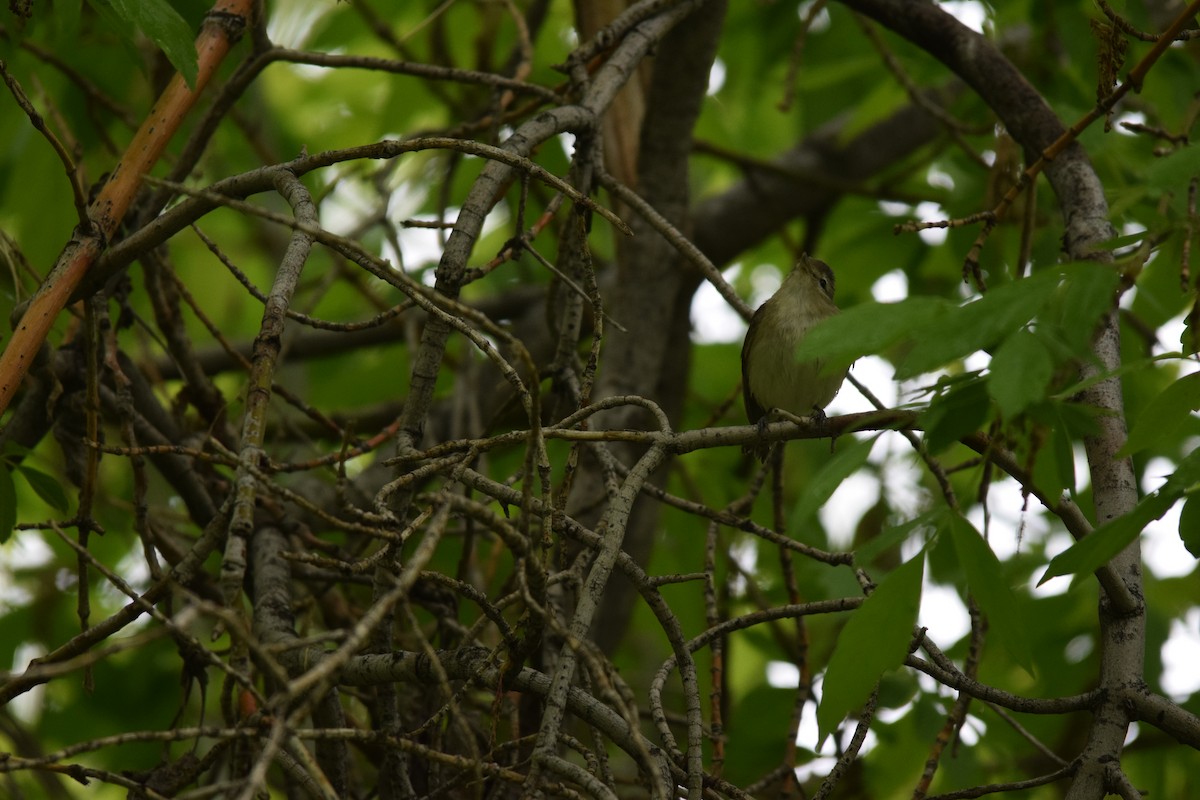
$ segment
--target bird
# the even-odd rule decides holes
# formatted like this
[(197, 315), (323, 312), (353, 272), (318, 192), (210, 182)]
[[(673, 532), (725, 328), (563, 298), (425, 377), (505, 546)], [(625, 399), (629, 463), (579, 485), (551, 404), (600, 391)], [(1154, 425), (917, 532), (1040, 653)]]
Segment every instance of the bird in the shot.
[[(834, 301), (835, 277), (830, 265), (804, 253), (775, 294), (759, 307), (750, 321), (741, 352), (744, 405), (748, 421), (764, 427), (771, 409), (780, 409), (799, 416), (817, 415), (823, 419), (825, 408), (838, 393), (846, 375), (845, 371), (822, 374), (822, 359), (797, 360), (795, 350), (811, 328), (821, 321), (839, 313)], [(745, 448), (763, 460), (769, 451), (769, 445), (758, 445)]]

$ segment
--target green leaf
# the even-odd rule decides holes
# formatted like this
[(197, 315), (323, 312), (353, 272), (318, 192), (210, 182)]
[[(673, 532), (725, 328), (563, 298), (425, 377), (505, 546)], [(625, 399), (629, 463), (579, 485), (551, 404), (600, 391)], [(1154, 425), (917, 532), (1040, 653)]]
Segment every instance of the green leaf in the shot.
[(861, 75), (868, 74), (877, 65), (868, 54), (857, 58), (845, 58), (818, 65), (814, 65), (812, 69), (805, 70), (801, 85), (808, 90), (830, 87), (844, 82), (850, 78)]
[(970, 522), (960, 515), (955, 514), (948, 517), (950, 535), (959, 561), (966, 574), (968, 587), (989, 619), (991, 627), (1014, 660), (1033, 677), (1032, 653), (1023, 623), (1019, 599), (1012, 591), (1004, 576), (1004, 568), (987, 543)]
[(1200, 172), (1200, 147), (1185, 147), (1176, 150), (1169, 156), (1153, 160), (1148, 168), (1141, 173), (1141, 181), (1145, 187), (1154, 190), (1153, 194), (1156, 196), (1163, 191), (1183, 192), (1190, 176)]
[(1141, 501), (1131, 512), (1096, 529), (1051, 560), (1044, 575), (1038, 582), (1039, 586), (1054, 577), (1072, 574), (1084, 574), (1094, 571), (1110, 560), (1142, 532), (1146, 525), (1164, 515), (1174, 502), (1174, 498), (1167, 498), (1157, 491)]
[(892, 671), (884, 674), (880, 680), (879, 685), (878, 708), (900, 709), (912, 702), (920, 690), (920, 686), (917, 680), (916, 673), (905, 671)]
[(988, 408), (987, 388), (984, 381), (975, 376), (938, 395), (932, 400), (928, 409), (921, 414), (921, 424), (926, 432), (926, 441), (931, 453), (937, 454), (967, 434), (980, 428), (987, 418)]
[(1193, 556), (1200, 559), (1200, 495), (1192, 494), (1185, 501), (1181, 510), (1178, 529), (1180, 537), (1184, 545)]
[(1193, 451), (1186, 457), (1178, 463), (1158, 492), (1170, 495), (1176, 499), (1186, 494), (1194, 493), (1200, 486), (1200, 449)]
[(879, 353), (901, 341), (911, 331), (927, 327), (954, 308), (954, 304), (941, 298), (927, 297), (911, 297), (897, 303), (866, 303), (854, 306), (831, 318), (824, 320), (807, 333), (797, 349), (796, 357), (801, 360), (820, 358), (833, 365), (847, 365), (862, 356)]
[(189, 25), (166, 0), (89, 0), (96, 8), (108, 7), (127, 24), (140, 30), (161, 49), (171, 63), (185, 79), (189, 88), (194, 89), (198, 73), (198, 59), (195, 47), (195, 35)]
[(1100, 429), (1097, 418), (1106, 412), (1097, 408), (1069, 401), (1055, 401), (1049, 407), (1053, 412), (1048, 420), (1043, 420), (1048, 424), (1059, 427), (1068, 433), (1071, 438), (1079, 439), (1088, 436), (1099, 435)]
[[(1023, 448), (1018, 449), (1019, 457), (1032, 460), (1032, 474), (1036, 487), (1048, 497), (1059, 498), (1065, 490), (1074, 491), (1076, 484), (1073, 442), (1095, 431), (1095, 409), (1055, 399), (1032, 405), (1026, 412), (1026, 416), (1040, 427), (1045, 436), (1036, 453), (1030, 454)], [(1038, 437), (1032, 437), (1029, 446), (1037, 444)]]
[(1043, 399), (1053, 374), (1054, 365), (1049, 353), (1036, 335), (1022, 329), (1010, 336), (998, 349), (991, 360), (989, 371), (988, 390), (1004, 417), (1011, 419), (1033, 404)]
[(1177, 380), (1157, 395), (1145, 408), (1139, 416), (1125, 444), (1118, 453), (1118, 457), (1126, 457), (1141, 450), (1160, 446), (1177, 439), (1179, 431), (1191, 416), (1191, 412), (1200, 409), (1200, 373), (1194, 373)]
[(1117, 236), (1102, 242), (1098, 243), (1098, 247), (1108, 250), (1116, 250), (1137, 243), (1141, 241), (1150, 235), (1150, 231), (1146, 230), (1142, 230), (1131, 233)]
[(58, 512), (67, 513), (70, 508), (68, 499), (64, 488), (55, 478), (41, 471), (23, 464), (16, 467), (16, 468), (39, 497)]
[(855, 105), (845, 125), (838, 130), (838, 141), (842, 144), (847, 144), (883, 119), (890, 116), (910, 101), (907, 92), (896, 82), (875, 82), (875, 86)]
[(6, 465), (0, 462), (0, 544), (6, 543), (12, 536), (16, 522), (16, 493), (12, 475)]
[(797, 535), (817, 512), (829, 499), (844, 480), (864, 465), (879, 434), (863, 440), (854, 440), (851, 446), (841, 448), (807, 483), (790, 516), (788, 526), (788, 534), (794, 538), (803, 538)]
[(1058, 289), (1045, 316), (1056, 327), (1055, 332), (1074, 355), (1082, 355), (1089, 352), (1093, 334), (1100, 320), (1115, 304), (1114, 294), (1119, 278), (1117, 270), (1113, 266), (1089, 262), (1067, 265), (1064, 269), (1065, 282)]
[(1193, 315), (1189, 314), (1185, 319), (1184, 325), (1180, 333), (1180, 340), (1181, 351), (1184, 355), (1189, 356), (1196, 354), (1200, 349), (1200, 333), (1194, 326)]
[(927, 329), (913, 331), (914, 346), (897, 368), (896, 377), (903, 380), (939, 368), (947, 363), (992, 346), (1031, 320), (1053, 294), (1061, 279), (1060, 271), (1046, 271), (993, 289), (980, 299), (955, 308), (930, 324)]
[(892, 547), (898, 545), (904, 541), (915, 531), (922, 529), (938, 529), (941, 524), (941, 517), (946, 513), (944, 508), (939, 507), (923, 514), (910, 521), (883, 530), (879, 535), (872, 538), (862, 546), (854, 549), (855, 563), (861, 566), (871, 564), (877, 556)]
[(904, 663), (919, 609), (925, 555), (923, 551), (890, 573), (852, 615), (839, 636), (825, 673), (822, 695), (817, 714), (820, 742), (833, 731), (846, 715), (865, 701), (884, 673)]
[(73, 38), (79, 36), (79, 30), (82, 0), (64, 0), (60, 2), (55, 2), (53, 17), (54, 25), (61, 36)]
[(1200, 450), (1196, 450), (1178, 464), (1176, 469), (1161, 488), (1142, 499), (1129, 513), (1099, 527), (1051, 560), (1038, 585), (1058, 576), (1090, 573), (1106, 563), (1141, 533), (1147, 524), (1162, 517), (1179, 498), (1194, 491), (1200, 479)]
[(33, 454), (32, 450), (17, 443), (12, 441), (7, 441), (3, 453), (3, 457), (6, 458), (11, 454), (22, 458), (30, 456)]
[(1033, 466), (1032, 474), (1035, 485), (1049, 498), (1058, 499), (1064, 491), (1075, 487), (1074, 456), (1070, 433), (1063, 424), (1047, 427), (1049, 439), (1036, 454)]

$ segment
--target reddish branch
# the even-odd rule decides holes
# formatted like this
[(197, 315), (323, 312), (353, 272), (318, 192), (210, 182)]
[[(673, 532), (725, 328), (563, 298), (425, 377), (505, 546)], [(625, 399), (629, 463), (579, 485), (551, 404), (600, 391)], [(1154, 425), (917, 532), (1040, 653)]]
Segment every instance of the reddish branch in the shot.
[(250, 19), (252, 0), (218, 0), (207, 16), (197, 39), (198, 71), (194, 89), (188, 88), (182, 76), (176, 74), (150, 111), (98, 196), (87, 209), (87, 223), (77, 227), (49, 275), (39, 288), (0, 358), (0, 415), (5, 411), (55, 320), (78, 285), (116, 232), (142, 184), (144, 175), (155, 165), (168, 143)]

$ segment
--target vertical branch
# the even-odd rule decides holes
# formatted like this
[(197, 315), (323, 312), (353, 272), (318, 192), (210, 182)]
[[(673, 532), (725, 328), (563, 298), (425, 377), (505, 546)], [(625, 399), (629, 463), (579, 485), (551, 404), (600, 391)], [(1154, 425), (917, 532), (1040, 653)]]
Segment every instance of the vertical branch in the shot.
[[(313, 236), (301, 230), (295, 230), (281, 263), (265, 306), (259, 332), (254, 341), (238, 455), (235, 502), (221, 571), (222, 593), (230, 606), (241, 590), (246, 566), (246, 544), (253, 532), (257, 482), (254, 472), (264, 466), (265, 455), (262, 450), (266, 429), (266, 417), (271, 394), (272, 380), (280, 353), (286, 314), (314, 240)], [(307, 228), (317, 228), (316, 209), (304, 185), (292, 173), (277, 169), (274, 174), (276, 189), (291, 206), (298, 221)]]

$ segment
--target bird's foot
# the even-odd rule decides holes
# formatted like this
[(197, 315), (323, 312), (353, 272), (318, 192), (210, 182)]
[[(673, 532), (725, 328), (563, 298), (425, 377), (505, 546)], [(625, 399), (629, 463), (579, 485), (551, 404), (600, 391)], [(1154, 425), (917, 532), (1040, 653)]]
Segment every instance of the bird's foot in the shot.
[[(743, 453), (747, 455), (752, 455), (761, 462), (765, 461), (773, 444), (771, 442), (761, 442), (751, 445), (747, 445), (743, 447)], [(765, 435), (766, 429), (775, 415), (776, 409), (770, 409), (760, 417), (755, 424), (757, 434), (760, 440)]]
[[(814, 424), (821, 428), (827, 428), (829, 420), (827, 415), (823, 408), (814, 406), (811, 418)], [(835, 447), (838, 436), (837, 432), (831, 432), (830, 437), (830, 453), (834, 452)]]
[(764, 435), (767, 427), (776, 415), (777, 409), (771, 408), (757, 420), (756, 425), (757, 433), (760, 437)]

